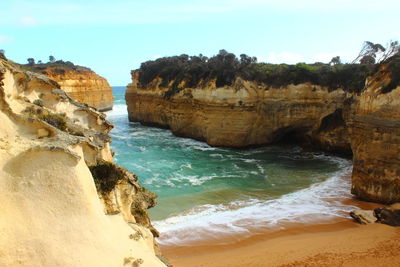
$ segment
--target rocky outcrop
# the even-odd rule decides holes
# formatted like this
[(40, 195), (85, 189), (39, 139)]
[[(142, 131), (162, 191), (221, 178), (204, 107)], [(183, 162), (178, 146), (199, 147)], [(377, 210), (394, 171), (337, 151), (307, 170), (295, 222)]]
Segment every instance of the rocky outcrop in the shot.
[(383, 208), (378, 208), (374, 210), (374, 214), (377, 218), (377, 220), (378, 222), (392, 226), (400, 226), (400, 210), (391, 209)]
[(400, 211), (399, 209), (395, 209), (388, 207), (390, 208), (377, 208), (373, 210), (358, 210), (350, 212), (350, 216), (357, 222), (361, 224), (379, 223), (386, 224), (392, 226), (400, 226)]
[[(218, 146), (242, 147), (272, 143), (284, 139), (300, 139), (313, 142), (332, 150), (340, 149), (345, 151), (349, 150), (348, 133), (342, 130), (344, 126), (341, 122), (342, 110), (347, 93), (342, 90), (331, 91), (324, 87), (307, 83), (296, 85), (290, 85), (284, 88), (267, 88), (256, 83), (247, 81), (237, 78), (233, 86), (217, 88), (214, 81), (209, 82), (204, 88), (186, 88), (178, 92), (171, 98), (166, 97), (172, 89), (159, 87), (161, 80), (155, 80), (148, 88), (142, 88), (138, 85), (137, 72), (132, 72), (133, 82), (127, 87), (126, 96), (130, 120), (170, 128), (174, 134), (206, 141), (209, 145)], [(338, 124), (326, 126), (326, 121), (338, 119)], [(341, 132), (341, 135), (329, 134), (334, 131)]]
[(350, 216), (357, 222), (361, 224), (369, 224), (377, 222), (377, 218), (375, 215), (373, 210), (357, 210), (350, 212)]
[(65, 91), (69, 96), (78, 101), (89, 105), (101, 111), (111, 110), (113, 105), (113, 100), (112, 89), (106, 79), (98, 75), (89, 69), (75, 66), (72, 68), (59, 66), (55, 67), (48, 67), (40, 70), (41, 73), (60, 84), (61, 89)]
[[(140, 186), (135, 175), (113, 163), (109, 135), (112, 125), (105, 120), (105, 115), (88, 106), (75, 101), (62, 91), (57, 83), (41, 75), (23, 70), (3, 58), (0, 58), (0, 157), (0, 195), (1, 209), (0, 266), (166, 266), (158, 259), (153, 233), (156, 234), (149, 221), (146, 209), (155, 204), (155, 196)], [(102, 172), (94, 172), (95, 168), (100, 168)], [(103, 164), (110, 168), (105, 171)]]
[(187, 87), (184, 79), (178, 84), (172, 80), (165, 88), (165, 82), (160, 78), (155, 78), (145, 86), (139, 82), (139, 71), (132, 71), (132, 83), (127, 86), (126, 97), (130, 120), (152, 125), (170, 128), (174, 134), (205, 141), (209, 144), (215, 146), (243, 147), (253, 145), (261, 145), (275, 143), (281, 140), (294, 142), (331, 152), (353, 155), (354, 163), (352, 193), (365, 200), (387, 203), (400, 201), (400, 114), (400, 91), (398, 73), (398, 56), (382, 64), (379, 71), (367, 80), (365, 87), (361, 93), (343, 88), (330, 88), (310, 83), (291, 84), (276, 88), (267, 84), (245, 81), (237, 76), (231, 86), (216, 87), (216, 80), (201, 81), (196, 88)]
[[(352, 107), (352, 117), (351, 115), (348, 122), (351, 135), (351, 143), (353, 155), (352, 193), (366, 200), (387, 203), (400, 202), (400, 87), (396, 85), (391, 85), (393, 79), (391, 71), (387, 68), (390, 66), (386, 64), (381, 66), (380, 71), (368, 79), (365, 89), (361, 95), (355, 98), (355, 102)], [(392, 87), (390, 91), (386, 92), (388, 85)]]

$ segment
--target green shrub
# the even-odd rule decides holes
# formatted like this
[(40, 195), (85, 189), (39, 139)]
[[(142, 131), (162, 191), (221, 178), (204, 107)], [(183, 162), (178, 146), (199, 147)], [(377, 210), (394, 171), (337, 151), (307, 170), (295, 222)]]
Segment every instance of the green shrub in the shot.
[(92, 70), (89, 68), (76, 65), (69, 61), (57, 60), (59, 61), (29, 65), (31, 64), (20, 65), (24, 68), (30, 71), (46, 74), (48, 69), (54, 69), (55, 72), (59, 74), (64, 74), (66, 70), (73, 70), (79, 73), (84, 73)]
[(118, 182), (120, 180), (124, 178), (124, 174), (122, 170), (118, 168), (118, 166), (110, 162), (103, 161), (96, 164), (98, 165), (90, 166), (89, 168), (92, 174), (97, 190), (102, 193), (108, 193), (112, 191)]
[(59, 115), (55, 114), (42, 114), (38, 116), (38, 118), (59, 129), (63, 131), (64, 131), (67, 129), (67, 125), (66, 120), (65, 118)]
[[(318, 63), (313, 64), (299, 63), (295, 65), (281, 64), (257, 63), (255, 58), (251, 58), (243, 54), (239, 60), (235, 55), (222, 49), (216, 56), (209, 58), (201, 56), (191, 56), (185, 55), (160, 58), (154, 61), (149, 61), (142, 63), (139, 72), (139, 84), (144, 88), (157, 77), (161, 78), (160, 87), (168, 87), (171, 82), (173, 82), (171, 89), (164, 94), (164, 98), (168, 99), (174, 95), (182, 89), (178, 86), (184, 81), (187, 87), (201, 87), (209, 81), (215, 79), (217, 87), (231, 86), (236, 78), (240, 77), (246, 80), (261, 83), (274, 87), (282, 87), (292, 84), (297, 84), (309, 82), (318, 85), (327, 87), (331, 90), (335, 90), (339, 88), (352, 92), (360, 92), (364, 87), (366, 77), (374, 73), (377, 69), (377, 65), (371, 64), (339, 64), (332, 66), (328, 64)], [(203, 84), (199, 84), (202, 80)]]
[(39, 99), (35, 99), (33, 102), (33, 104), (34, 104), (38, 106), (43, 107), (44, 105), (43, 100)]

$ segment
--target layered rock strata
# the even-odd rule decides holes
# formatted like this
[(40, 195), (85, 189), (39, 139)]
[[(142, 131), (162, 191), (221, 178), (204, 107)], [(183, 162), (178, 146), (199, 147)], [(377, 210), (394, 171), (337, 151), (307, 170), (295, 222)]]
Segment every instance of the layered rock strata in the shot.
[[(110, 140), (108, 133), (112, 127), (103, 114), (72, 99), (60, 89), (58, 84), (44, 76), (22, 70), (5, 59), (0, 58), (0, 159), (0, 199), (1, 205), (0, 266), (165, 266), (156, 255), (155, 242), (152, 232), (156, 234), (149, 221), (146, 209), (154, 205), (155, 196), (140, 186), (136, 176), (112, 163), (112, 153), (109, 146)], [(105, 177), (92, 170), (99, 167), (103, 173), (113, 174)]]
[(351, 135), (351, 143), (353, 155), (352, 193), (364, 199), (376, 202), (391, 203), (400, 201), (400, 87), (396, 86), (388, 92), (383, 91), (392, 81), (392, 73), (388, 70), (387, 65), (383, 65), (378, 73), (368, 79), (365, 89), (361, 95), (356, 98), (352, 108), (352, 114), (348, 121), (349, 128)]
[(89, 105), (101, 111), (111, 110), (113, 105), (113, 100), (112, 89), (106, 79), (100, 76), (94, 72), (86, 68), (80, 67), (73, 69), (57, 67), (51, 67), (43, 70), (40, 72), (60, 84), (61, 89), (65, 91), (69, 96), (78, 101)]
[(205, 88), (186, 88), (180, 91), (168, 100), (165, 96), (170, 89), (160, 87), (161, 80), (155, 80), (149, 88), (139, 88), (137, 80), (137, 72), (132, 72), (133, 82), (127, 87), (126, 96), (129, 120), (170, 128), (174, 134), (204, 141), (211, 145), (216, 146), (242, 147), (272, 143), (286, 137), (306, 137), (311, 141), (313, 140), (328, 149), (338, 149), (349, 150), (348, 137), (344, 132), (340, 137), (336, 134), (331, 135), (327, 134), (344, 126), (339, 124), (331, 129), (324, 126), (323, 122), (338, 113), (340, 117), (347, 94), (343, 89), (331, 91), (326, 88), (308, 83), (296, 85), (290, 85), (284, 88), (266, 88), (255, 83), (246, 81), (238, 78), (232, 86), (228, 87), (217, 88), (214, 81), (209, 82)]
[(170, 128), (174, 134), (205, 141), (209, 144), (215, 146), (243, 147), (276, 143), (283, 139), (312, 146), (327, 151), (344, 154), (354, 154), (354, 163), (352, 192), (361, 199), (387, 203), (400, 201), (400, 142), (399, 86), (388, 92), (383, 92), (387, 85), (394, 82), (383, 63), (380, 71), (366, 82), (366, 86), (361, 95), (350, 93), (344, 88), (333, 90), (310, 83), (305, 83), (277, 88), (236, 78), (232, 86), (217, 87), (215, 81), (210, 81), (202, 88), (186, 88), (184, 82), (177, 87), (170, 86), (166, 88), (160, 86), (163, 81), (158, 77), (144, 87), (139, 82), (139, 71), (132, 71), (132, 83), (127, 86), (126, 97), (130, 120), (152, 125)]

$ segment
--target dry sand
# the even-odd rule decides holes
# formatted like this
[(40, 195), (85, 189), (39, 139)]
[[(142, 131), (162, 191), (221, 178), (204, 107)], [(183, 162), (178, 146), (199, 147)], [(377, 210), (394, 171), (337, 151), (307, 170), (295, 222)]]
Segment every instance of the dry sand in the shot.
[[(340, 218), (331, 224), (319, 225), (320, 224), (292, 227), (286, 230), (258, 235), (236, 243), (227, 245), (220, 245), (177, 247), (162, 247), (163, 252), (175, 267), (205, 266), (209, 267), (218, 266), (227, 266), (231, 267), (240, 266), (343, 266), (400, 266), (400, 229), (382, 224), (361, 225), (357, 224), (350, 219)], [(358, 206), (365, 208), (373, 208), (380, 205), (358, 202)]]

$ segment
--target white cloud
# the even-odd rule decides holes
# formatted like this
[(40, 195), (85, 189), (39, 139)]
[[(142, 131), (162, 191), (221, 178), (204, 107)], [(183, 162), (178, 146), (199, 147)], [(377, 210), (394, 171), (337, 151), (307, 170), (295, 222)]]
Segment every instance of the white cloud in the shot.
[(38, 25), (38, 22), (34, 17), (30, 16), (23, 16), (18, 19), (18, 21), (19, 25), (25, 27), (33, 27)]
[(337, 52), (320, 53), (316, 54), (311, 57), (309, 61), (310, 63), (319, 62), (327, 63), (330, 62), (333, 57), (338, 56), (340, 57), (342, 62), (344, 63), (351, 62), (354, 58), (356, 54), (354, 52), (353, 54), (345, 51), (335, 51)]
[(340, 56), (342, 58), (341, 54), (342, 55), (344, 53), (319, 53), (314, 55), (311, 60), (313, 62), (321, 62), (326, 63), (330, 62), (332, 58), (336, 56)]
[(273, 63), (277, 64), (282, 63), (294, 64), (300, 62), (304, 62), (305, 58), (301, 55), (294, 53), (287, 52), (283, 51), (278, 53), (274, 52), (270, 52), (266, 57), (258, 57), (258, 61), (261, 62)]
[(0, 35), (0, 44), (6, 44), (12, 42), (13, 40), (12, 38), (4, 35)]

